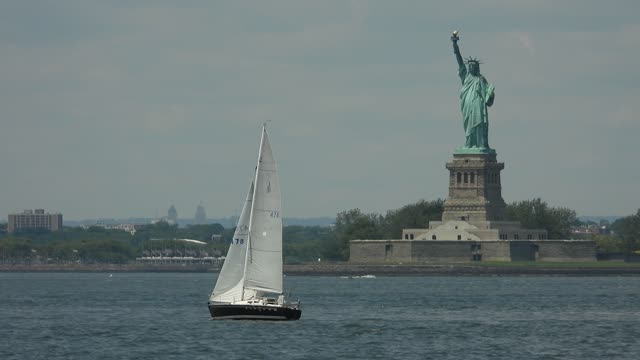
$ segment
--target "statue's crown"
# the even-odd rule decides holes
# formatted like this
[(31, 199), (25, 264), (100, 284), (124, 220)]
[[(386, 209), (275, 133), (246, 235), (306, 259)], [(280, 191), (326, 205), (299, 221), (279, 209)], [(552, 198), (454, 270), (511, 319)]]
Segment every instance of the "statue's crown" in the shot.
[(474, 63), (480, 65), (481, 63), (478, 58), (468, 57), (465, 62), (468, 64)]

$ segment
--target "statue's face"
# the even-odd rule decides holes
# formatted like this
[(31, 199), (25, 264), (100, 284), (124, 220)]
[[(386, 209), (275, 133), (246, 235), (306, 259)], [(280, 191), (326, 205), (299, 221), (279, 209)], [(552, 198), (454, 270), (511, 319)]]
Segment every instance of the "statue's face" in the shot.
[(468, 68), (470, 73), (475, 76), (479, 75), (480, 71), (479, 68), (479, 64), (475, 62), (469, 62), (468, 64)]

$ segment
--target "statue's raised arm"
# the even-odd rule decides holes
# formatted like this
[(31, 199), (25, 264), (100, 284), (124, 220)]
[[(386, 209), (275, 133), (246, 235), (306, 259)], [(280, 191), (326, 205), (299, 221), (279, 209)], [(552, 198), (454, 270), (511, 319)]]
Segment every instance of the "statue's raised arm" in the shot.
[(459, 39), (458, 34), (458, 30), (454, 31), (453, 32), (451, 39), (453, 46), (454, 52), (459, 68), (459, 75), (461, 79), (462, 82), (464, 82), (464, 78), (466, 77), (467, 69), (465, 65), (464, 61), (461, 55), (459, 47), (457, 43)]

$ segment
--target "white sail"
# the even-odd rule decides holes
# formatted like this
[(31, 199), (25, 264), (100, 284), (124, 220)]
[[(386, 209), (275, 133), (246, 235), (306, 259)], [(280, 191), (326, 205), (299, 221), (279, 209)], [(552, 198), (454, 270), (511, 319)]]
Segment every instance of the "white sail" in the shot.
[(263, 128), (258, 160), (254, 176), (242, 210), (234, 236), (214, 289), (210, 297), (210, 301), (231, 303), (236, 301), (247, 300), (265, 293), (282, 293), (282, 231), (281, 208), (281, 195), (275, 160), (273, 156), (269, 139), (265, 128)]
[(209, 300), (219, 302), (232, 302), (242, 300), (243, 294), (245, 262), (249, 232), (249, 226), (254, 190), (254, 184), (252, 182), (246, 199), (230, 246), (214, 289)]
[(249, 246), (246, 265), (245, 284), (246, 288), (266, 293), (282, 293), (283, 289), (282, 282), (282, 230), (281, 207), (281, 195), (275, 160), (273, 156), (269, 138), (264, 127), (255, 180), (255, 186), (250, 225)]

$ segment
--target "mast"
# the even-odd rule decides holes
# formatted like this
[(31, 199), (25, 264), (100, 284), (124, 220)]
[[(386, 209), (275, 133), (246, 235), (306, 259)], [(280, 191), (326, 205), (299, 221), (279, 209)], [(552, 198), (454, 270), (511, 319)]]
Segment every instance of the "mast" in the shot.
[(246, 282), (246, 277), (249, 255), (251, 248), (251, 233), (254, 210), (255, 199), (256, 195), (255, 186), (257, 186), (258, 182), (259, 169), (262, 156), (262, 152), (264, 137), (266, 130), (266, 123), (263, 123), (263, 127), (262, 131), (260, 144), (257, 163), (255, 171), (254, 184), (254, 191), (252, 195), (252, 201), (249, 218), (249, 227), (247, 237), (247, 247), (245, 255), (245, 260), (243, 274), (242, 299), (244, 301), (244, 297)]

